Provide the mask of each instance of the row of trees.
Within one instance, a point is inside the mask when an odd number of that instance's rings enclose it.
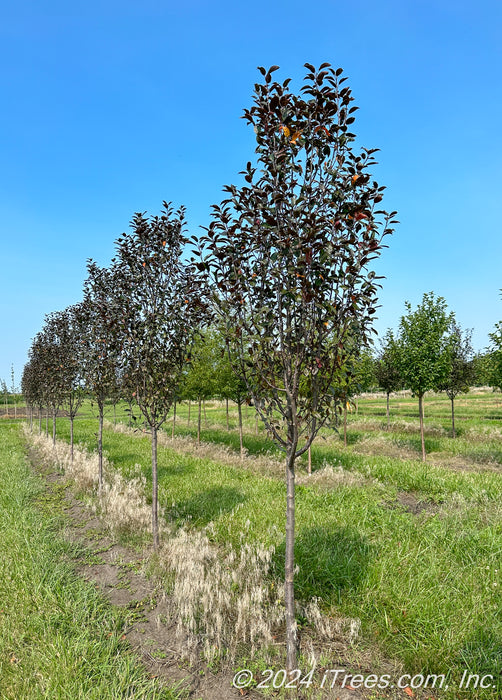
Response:
[[[152,521],[154,545],[158,546],[156,435],[176,397],[186,363],[190,364],[193,340],[211,320],[221,333],[232,370],[278,446],[284,451],[287,483],[285,580],[288,670],[296,668],[296,634],[294,589],[295,462],[350,393],[356,356],[370,343],[378,283],[369,265],[382,249],[384,237],[391,233],[395,215],[379,209],[383,190],[370,176],[375,150],[355,151],[351,126],[356,108],[342,72],[325,63],[318,69],[306,63],[307,72],[300,93],[291,92],[288,79],[280,83],[272,76],[278,67],[260,68],[263,80],[255,85],[252,107],[243,114],[256,136],[256,164],[248,162],[242,174],[246,185],[225,187],[227,198],[213,209],[211,221],[202,239],[192,238],[194,250],[188,264],[183,209],[174,212],[169,204],[158,218],[135,214],[131,232],[118,238],[116,256],[107,270],[90,261],[82,304],[51,316],[34,342],[22,386],[32,405],[42,400],[53,407],[74,387],[77,402],[83,385],[93,394],[100,412],[99,447],[101,453],[104,398],[117,392],[117,386],[138,404],[152,435]],[[66,329],[75,337],[68,343]]]
[[[44,327],[34,340],[23,376],[23,391],[30,406],[50,406],[54,416],[64,402],[73,421],[84,391],[91,393],[98,407],[99,488],[102,484],[102,438],[105,399],[120,396],[137,404],[152,435],[152,526],[154,547],[159,545],[157,478],[157,433],[183,389],[186,396],[196,398],[201,405],[216,374],[221,397],[251,401],[270,435],[285,454],[286,493],[285,596],[288,671],[296,668],[297,643],[294,600],[295,460],[307,451],[318,432],[361,390],[365,371],[365,350],[371,346],[379,280],[370,268],[392,230],[396,215],[379,209],[384,190],[371,177],[375,150],[356,151],[351,126],[356,108],[341,69],[333,70],[327,62],[316,69],[310,63],[299,95],[290,91],[289,79],[281,83],[273,78],[278,66],[260,70],[263,80],[255,85],[253,104],[243,115],[256,134],[256,163],[248,162],[242,174],[246,184],[226,186],[226,200],[213,207],[211,220],[203,238],[185,236],[185,209],[174,210],[167,202],[159,216],[134,215],[130,231],[117,239],[115,257],[107,269],[90,260],[81,303],[47,317]],[[443,339],[455,336],[452,315],[446,313],[445,301],[426,294],[421,312],[403,317],[397,337],[388,334],[379,364],[391,367],[422,401],[425,391],[439,387],[453,367],[454,343]],[[227,373],[214,370],[218,364],[209,352],[210,324],[227,359]],[[432,333],[422,321],[434,306],[440,308]],[[458,329],[459,347],[466,349],[467,336]],[[197,338],[206,335],[207,342],[194,345]]]

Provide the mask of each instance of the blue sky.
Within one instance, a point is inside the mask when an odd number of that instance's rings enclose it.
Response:
[[[280,65],[280,78],[293,77],[293,85],[299,87],[305,61],[343,67],[359,109],[354,129],[360,146],[381,148],[374,176],[386,189],[385,207],[398,210],[400,224],[375,269],[384,276],[377,330],[396,327],[407,299],[415,306],[427,290],[444,296],[463,327],[473,328],[476,349],[484,348],[495,322],[502,318],[502,236],[500,232],[502,177],[502,3],[498,0],[394,0],[309,3],[255,0],[251,3],[187,0],[180,2],[141,1],[34,2],[1,0],[0,53],[1,66],[0,159],[0,377],[10,381],[11,362],[19,379],[33,335],[42,327],[44,315],[80,300],[87,257],[107,266],[112,255],[114,241],[127,227],[134,211],[159,212],[163,200],[186,206],[191,235],[208,222],[211,204],[220,202],[222,186],[238,179],[237,175],[254,152],[253,132],[239,117],[249,105],[258,66]]]

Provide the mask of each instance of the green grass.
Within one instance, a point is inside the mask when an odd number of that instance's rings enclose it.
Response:
[[[74,700],[131,698],[172,700],[178,696],[149,678],[122,638],[125,628],[130,622],[130,612],[111,608],[91,585],[86,583],[73,572],[69,561],[75,549],[57,537],[62,524],[61,503],[57,493],[48,499],[44,493],[42,484],[31,472],[23,453],[23,445],[18,426],[0,424],[0,599],[0,696],[1,700],[63,699]]]
[[[471,395],[458,402],[459,439],[448,438],[449,401],[434,396],[426,402],[427,445],[433,453],[425,464],[417,460],[420,449],[414,399],[393,400],[391,431],[385,431],[385,402],[381,399],[359,400],[359,414],[349,416],[349,445],[345,448],[339,435],[324,430],[325,440],[318,439],[312,452],[315,470],[326,463],[340,466],[360,480],[341,479],[326,487],[298,486],[297,495],[296,591],[300,599],[318,595],[327,609],[334,606],[338,614],[360,617],[363,624],[362,646],[401,660],[407,673],[446,673],[452,688],[466,668],[470,673],[493,674],[500,687],[476,692],[475,698],[500,698],[502,666],[502,573],[502,477],[500,473],[500,421],[486,416],[497,416],[498,395]],[[240,467],[237,457],[233,467],[198,456],[196,448],[191,456],[163,448],[159,455],[160,498],[169,519],[198,529],[212,522],[212,536],[218,544],[239,547],[244,532],[247,540],[276,546],[275,575],[281,578],[283,565],[285,493],[282,481]],[[106,431],[104,445],[110,460],[126,477],[139,462],[146,477],[150,479],[150,445],[148,437],[123,435]],[[203,439],[237,448],[237,433],[226,431],[224,410],[217,404],[207,405],[209,428],[203,431]],[[254,419],[250,408],[245,439],[251,453],[275,452],[263,432],[254,435]],[[417,515],[407,512],[395,499],[404,491],[432,507]],[[94,447],[96,422],[82,417],[76,427],[77,440]],[[450,468],[448,459],[471,460],[469,469]],[[179,411],[179,434],[187,434],[185,405]],[[68,437],[67,421],[59,421],[60,435]],[[448,465],[433,461],[434,455],[445,457]],[[493,469],[482,470],[488,461]]]

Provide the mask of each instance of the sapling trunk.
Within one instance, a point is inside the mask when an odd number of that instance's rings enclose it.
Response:
[[[98,445],[98,492],[100,496],[102,492],[103,482],[103,451],[102,440],[103,432],[104,410],[104,403],[101,401],[98,402],[99,414]]]
[[[242,461],[244,455],[243,440],[243,430],[242,409],[242,405],[241,401],[238,401],[238,410],[239,430],[240,452],[240,457]]]
[[[70,416],[70,446],[71,462],[73,465],[74,457],[74,417],[72,413]]]
[[[190,424],[190,420],[191,406],[191,401],[189,398],[188,405],[188,415],[187,426],[191,425]]]
[[[344,412],[344,445],[346,448],[347,444],[347,404],[345,401]]]
[[[201,441],[201,408],[202,402],[201,398],[199,398],[198,405],[198,415],[197,436],[197,443],[200,447]]]
[[[53,446],[55,446],[56,442],[56,425],[57,407],[53,412],[52,430],[52,434]]]
[[[46,412],[46,424],[45,428],[46,438],[48,438],[49,434],[49,429],[48,425],[49,417],[49,411],[47,407]]]
[[[152,425],[151,428],[152,452],[152,524],[153,544],[154,550],[158,549],[160,540],[159,535],[158,512],[158,480],[157,457],[157,430],[156,426]]]
[[[452,425],[452,437],[454,438],[456,437],[455,426],[454,406],[454,397],[452,397],[451,400],[451,405]]]
[[[294,554],[295,532],[295,462],[296,444],[288,443],[286,461],[287,504],[286,517],[285,566],[285,601],[286,623],[286,670],[290,673],[296,668],[297,646],[297,628],[295,614],[294,581]]]
[[[391,429],[390,428],[390,409],[389,405],[390,399],[390,394],[391,393],[387,392],[387,403],[386,407],[387,421],[387,430]]]
[[[173,409],[173,415],[172,434],[172,440],[174,440],[175,434],[176,414],[177,403],[175,399]]]
[[[421,439],[422,457],[422,461],[425,462],[426,460],[425,444],[424,435],[424,422],[423,399],[423,394],[419,394],[418,399],[419,397],[419,407],[420,429]]]
[[[227,396],[226,401],[226,426],[228,432],[230,430],[229,421],[229,400]]]
[[[309,445],[308,452],[308,475],[311,475],[312,473],[312,468],[311,449],[311,445]]]

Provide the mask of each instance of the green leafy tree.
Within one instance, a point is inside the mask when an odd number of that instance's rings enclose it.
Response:
[[[184,247],[187,242],[184,232],[185,216],[183,207],[175,213],[170,204],[165,202],[161,215],[149,218],[137,212],[130,223],[132,231],[117,240],[117,256],[113,263],[116,276],[115,300],[119,311],[116,318],[123,334],[122,357],[124,375],[129,386],[134,387],[134,398],[151,432],[152,452],[152,531],[154,548],[159,546],[157,443],[157,432],[164,423],[176,396],[193,340],[208,316],[204,285],[192,266],[183,262]]]
[[[90,259],[87,266],[88,276],[84,284],[84,297],[80,309],[81,334],[80,339],[83,377],[86,387],[97,403],[99,424],[97,439],[98,443],[98,488],[101,495],[103,483],[103,432],[104,412],[106,399],[115,390],[121,359],[123,339],[122,323],[123,312],[116,292],[121,278],[116,269],[101,268]]]
[[[419,412],[422,455],[422,461],[426,459],[424,432],[423,398],[426,392],[432,390],[438,391],[448,375],[449,363],[448,340],[454,319],[454,313],[448,313],[445,299],[440,296],[436,297],[432,291],[424,294],[421,304],[413,311],[410,302],[404,302],[408,314],[401,317],[398,336],[399,362],[400,371],[404,383],[419,400]]]
[[[278,83],[272,76],[277,67],[259,69],[264,80],[255,86],[253,106],[243,115],[256,134],[257,166],[248,163],[243,174],[246,185],[225,187],[228,197],[220,206],[213,206],[213,219],[203,240],[200,267],[207,270],[217,291],[214,301],[233,365],[244,384],[270,435],[286,454],[287,509],[286,524],[285,593],[288,672],[296,667],[297,640],[294,599],[295,460],[308,449],[317,432],[333,413],[338,373],[346,355],[345,342],[356,324],[362,338],[368,336],[375,308],[377,282],[367,266],[382,248],[382,235],[389,233],[393,216],[377,210],[384,189],[371,179],[369,168],[375,163],[372,150],[354,151],[354,135],[350,130],[356,108],[340,68],[335,71],[326,62],[317,71],[310,63],[299,95],[289,90],[290,79]]]
[[[213,333],[209,330],[202,335],[198,337],[191,350],[188,369],[185,377],[183,386],[185,395],[198,402],[197,442],[200,446],[201,436],[202,403],[216,394],[218,390],[217,381],[217,375],[219,348]]]
[[[376,379],[379,385],[386,393],[386,404],[387,430],[390,426],[390,394],[401,388],[402,384],[402,379],[400,371],[398,346],[391,329],[388,329],[381,343],[381,349],[375,367]]]
[[[459,393],[467,393],[474,379],[474,368],[472,363],[473,351],[471,340],[472,336],[472,330],[467,330],[463,333],[459,325],[453,321],[451,328],[450,336],[447,343],[447,348],[448,364],[446,376],[440,384],[438,388],[446,393],[451,402],[452,430],[452,437],[456,438],[455,425],[455,416],[454,403],[455,399]]]
[[[485,351],[476,353],[473,358],[472,362],[474,375],[473,384],[476,386],[491,386],[492,373],[493,369],[493,353],[487,350]]]
[[[495,325],[494,331],[489,334],[489,336],[491,343],[491,351],[489,375],[489,382],[490,386],[495,387],[502,391],[502,320]]]

